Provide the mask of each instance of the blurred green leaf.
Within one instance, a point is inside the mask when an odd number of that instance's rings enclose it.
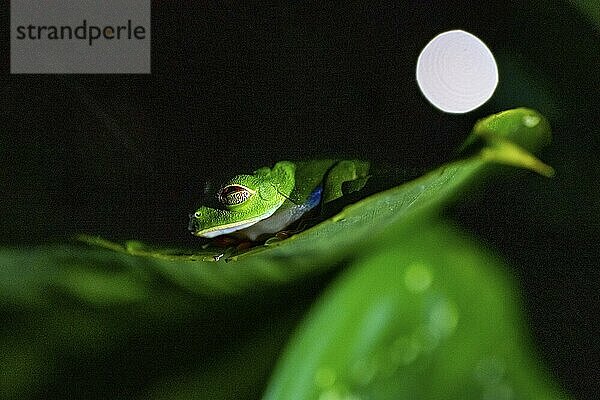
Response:
[[[600,30],[600,3],[596,0],[568,0],[573,4],[589,19],[589,21],[595,24],[596,28]]]
[[[504,399],[512,398],[535,399],[565,398],[552,384],[532,353],[526,338],[520,303],[515,297],[515,288],[505,277],[508,268],[494,256],[450,226],[422,215],[415,215],[382,235],[379,246],[359,259],[332,284],[306,318],[284,352],[264,399],[479,399],[483,398]]]

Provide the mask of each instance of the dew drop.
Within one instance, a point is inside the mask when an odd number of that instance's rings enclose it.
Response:
[[[405,285],[409,291],[417,293],[422,292],[428,289],[431,284],[433,279],[433,275],[429,267],[421,263],[413,263],[407,267],[405,272],[404,279]]]
[[[522,121],[525,126],[529,128],[533,128],[533,127],[537,126],[540,121],[540,117],[533,115],[527,115],[522,118]]]
[[[432,307],[429,313],[428,330],[434,337],[441,338],[447,337],[453,332],[457,325],[459,315],[456,306],[451,302],[447,300],[440,300]]]
[[[375,360],[370,360],[362,359],[353,364],[351,370],[351,374],[352,378],[356,384],[363,386],[368,385],[373,379],[378,371],[377,365]]]
[[[393,344],[390,352],[391,358],[393,364],[405,366],[410,364],[417,359],[421,351],[421,345],[418,340],[414,337],[407,337],[403,336],[396,339]]]
[[[316,385],[322,388],[327,388],[332,386],[335,382],[336,378],[336,374],[334,370],[326,367],[321,367],[323,368],[319,368],[315,375],[315,381]]]

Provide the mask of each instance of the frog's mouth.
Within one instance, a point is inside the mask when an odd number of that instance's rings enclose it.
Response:
[[[206,228],[202,228],[202,221],[197,217],[194,214],[190,215],[190,220],[188,228],[194,236],[209,238],[213,238],[217,236],[229,234],[249,227],[264,219],[268,218],[275,213],[276,210],[273,210],[256,217],[244,220],[234,222]]]

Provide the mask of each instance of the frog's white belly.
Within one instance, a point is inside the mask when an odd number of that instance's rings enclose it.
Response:
[[[246,228],[236,231],[234,235],[254,241],[260,236],[264,234],[269,234],[279,232],[316,206],[317,205],[310,202],[300,205],[293,205],[283,210],[279,209],[272,215]]]

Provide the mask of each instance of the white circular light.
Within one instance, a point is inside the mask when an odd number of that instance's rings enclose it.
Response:
[[[480,39],[470,33],[460,30],[451,30],[438,35],[427,44],[418,57],[416,72],[416,78],[421,91],[429,102],[442,111],[452,113],[464,113],[474,110],[490,99],[498,83],[498,69],[492,53]]]

